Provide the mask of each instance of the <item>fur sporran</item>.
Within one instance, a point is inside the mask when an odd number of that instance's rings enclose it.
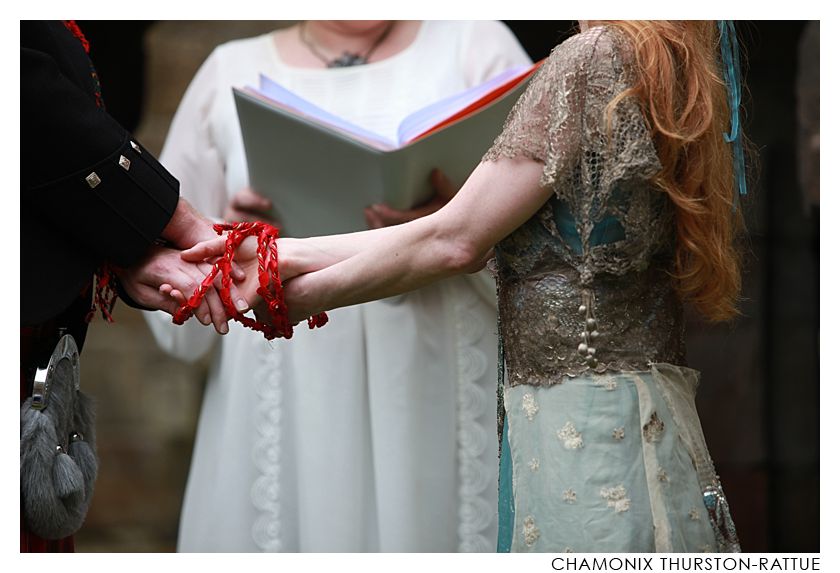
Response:
[[[66,334],[59,342],[51,357],[48,368],[37,372],[32,397],[27,398],[21,406],[20,463],[21,507],[26,524],[31,531],[45,539],[60,539],[75,533],[82,525],[91,501],[98,464],[95,452],[94,408],[91,399],[79,391],[79,360],[78,349],[72,336]]]

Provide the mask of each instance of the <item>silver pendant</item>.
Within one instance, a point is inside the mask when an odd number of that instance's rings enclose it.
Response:
[[[350,67],[359,65],[363,65],[367,63],[367,59],[361,55],[344,51],[341,56],[329,62],[326,66],[329,68]]]

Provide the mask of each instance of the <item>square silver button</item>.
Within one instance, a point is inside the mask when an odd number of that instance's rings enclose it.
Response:
[[[101,181],[100,177],[94,172],[91,172],[85,179],[89,186],[92,189],[99,185]]]

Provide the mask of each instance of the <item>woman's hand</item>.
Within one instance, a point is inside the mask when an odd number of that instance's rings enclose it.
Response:
[[[280,225],[274,218],[271,212],[272,204],[270,200],[254,191],[250,187],[246,187],[241,190],[231,199],[224,212],[224,217],[227,222],[250,222],[259,221],[266,222],[276,227]]]
[[[365,218],[369,228],[374,229],[405,223],[423,217],[439,210],[455,195],[457,189],[445,175],[438,169],[434,169],[431,174],[430,178],[432,186],[436,193],[434,197],[424,204],[413,209],[405,210],[396,210],[384,204],[375,204],[365,209]]]

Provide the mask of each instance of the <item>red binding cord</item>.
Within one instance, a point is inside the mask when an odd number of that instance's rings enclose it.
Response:
[[[91,322],[95,315],[95,312],[98,307],[104,320],[110,323],[115,322],[112,315],[117,297],[117,291],[115,287],[116,279],[112,269],[107,263],[103,263],[94,276],[94,290],[91,308],[86,317],[86,322]]]
[[[89,54],[90,50],[90,46],[89,42],[84,35],[81,30],[77,23],[73,20],[66,20],[62,21],[63,25],[80,41],[85,52]]]
[[[218,291],[224,307],[229,317],[254,330],[261,332],[269,340],[280,337],[288,339],[292,338],[293,326],[289,320],[279,270],[276,243],[278,229],[268,224],[260,222],[242,222],[234,224],[217,224],[212,227],[220,235],[227,231],[225,252],[214,264],[212,269],[185,304],[179,308],[173,318],[175,324],[182,324],[192,316],[206,294],[213,284],[217,275],[221,272],[221,287]],[[271,322],[265,323],[248,317],[242,314],[235,308],[230,294],[232,268],[235,251],[248,236],[257,236],[257,254],[259,286],[256,292],[266,301]],[[323,326],[328,320],[326,313],[322,312],[307,319],[310,329]]]

